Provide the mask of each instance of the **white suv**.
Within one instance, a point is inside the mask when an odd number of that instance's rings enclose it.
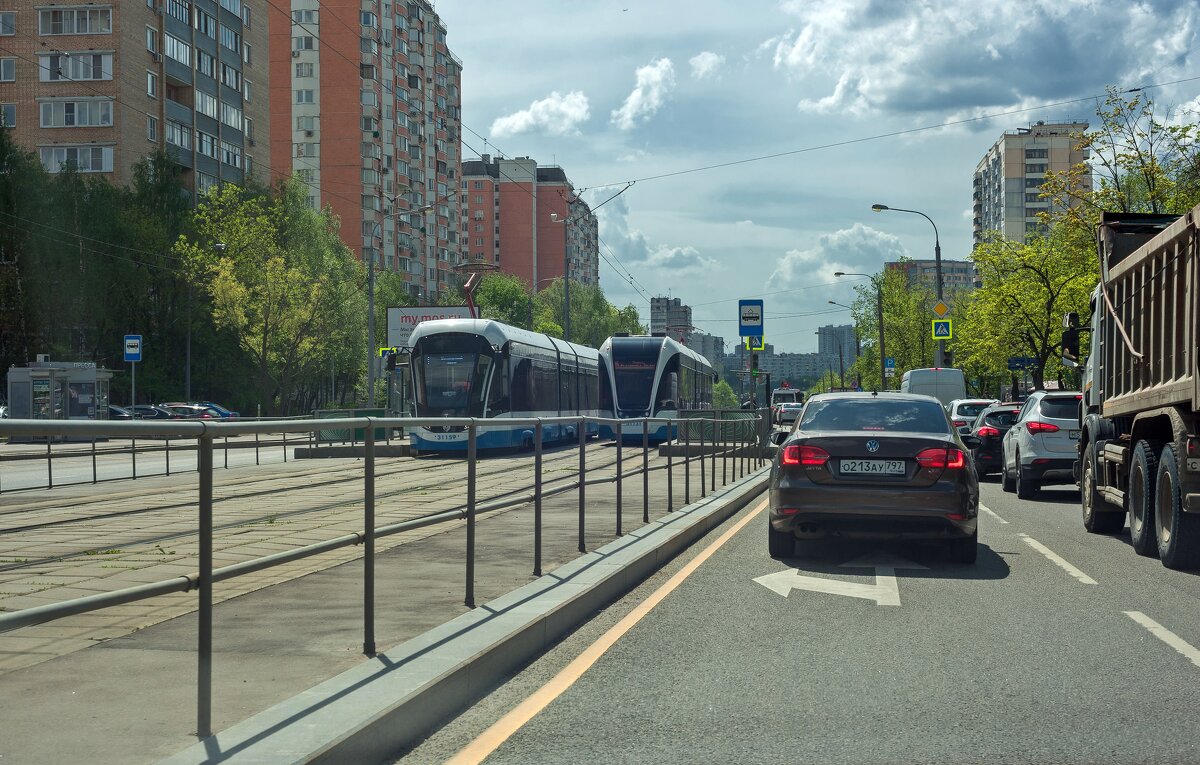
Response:
[[[1030,395],[1021,409],[1017,419],[1005,435],[1002,444],[1003,457],[1002,486],[1005,491],[1016,491],[1020,498],[1032,498],[1044,483],[1074,483],[1072,466],[1078,455],[1080,392],[1038,391]]]

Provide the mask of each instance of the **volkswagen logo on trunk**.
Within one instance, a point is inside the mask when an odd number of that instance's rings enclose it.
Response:
[[[876,440],[872,439],[866,443],[866,447],[869,452],[873,453],[877,452],[880,448],[880,443]]]

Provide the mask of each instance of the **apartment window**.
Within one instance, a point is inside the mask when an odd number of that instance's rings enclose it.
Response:
[[[241,48],[241,36],[232,29],[223,24],[219,24],[219,39],[221,45],[235,52],[240,52]]]
[[[157,29],[147,26],[146,29],[146,47],[149,52],[154,53],[159,53],[158,36]]]
[[[376,131],[378,128],[378,121],[375,117],[363,116],[361,119],[361,130],[368,132]]]
[[[243,131],[246,138],[252,141],[254,134],[253,126],[254,124],[252,119],[248,117],[244,117],[243,121],[244,127]],[[249,168],[247,165],[247,171]]]
[[[221,115],[220,120],[226,125],[240,131],[243,127],[243,113],[241,109],[229,104],[221,103],[220,107]]]
[[[252,99],[252,83],[249,81],[243,81],[243,97],[246,102],[250,102]]]
[[[315,42],[314,37],[308,36],[299,36],[293,38],[293,44],[292,49],[296,51],[313,50],[315,49]]]
[[[241,73],[236,69],[227,64],[221,63],[221,80],[224,85],[234,90],[241,90],[242,77]]]
[[[361,170],[361,182],[366,184],[379,185],[381,176],[378,171],[365,168]]]
[[[376,68],[374,65],[366,64],[360,64],[360,78],[371,80],[377,79],[376,72]]]
[[[378,95],[372,90],[365,90],[367,89],[361,91],[360,101],[362,105],[372,106],[376,106],[378,102]]]
[[[314,116],[298,116],[296,119],[296,126],[297,130],[316,130],[316,122],[317,118]]]
[[[215,119],[217,118],[217,100],[213,95],[197,90],[195,93],[194,106],[196,111],[209,117]]]
[[[15,70],[16,58],[0,58],[0,82],[10,82],[15,81]]]
[[[191,20],[189,3],[184,0],[166,0],[165,7],[167,14],[187,25]]]
[[[379,210],[381,206],[380,198],[376,195],[363,194],[361,197],[361,207],[365,210]]]
[[[310,89],[295,90],[296,102],[298,104],[310,104],[314,103],[314,90]]]
[[[360,41],[360,52],[367,53],[374,55],[378,55],[378,45],[377,41],[369,37],[363,37]]]
[[[195,11],[195,18],[194,25],[196,30],[201,33],[212,39],[216,39],[217,33],[217,22],[215,18],[209,14],[197,8]]]
[[[40,102],[40,127],[45,128],[76,127],[104,127],[113,125],[112,100],[95,100],[65,101]]]
[[[306,168],[296,170],[295,173],[296,177],[303,183],[312,183],[315,179],[315,170]]]
[[[309,142],[305,142],[303,143],[294,143],[294,156],[299,157],[317,157],[317,143]]]
[[[252,64],[252,50],[251,46],[247,43],[243,43],[242,48],[242,53],[243,63],[248,65]]]
[[[198,153],[213,159],[217,159],[219,142],[217,138],[210,134],[197,130],[196,133],[196,149]]]
[[[1025,158],[1027,159],[1048,158],[1048,149],[1025,149]]]
[[[1025,188],[1036,188],[1040,187],[1043,183],[1045,179],[1037,178],[1025,178]]]
[[[15,34],[15,12],[0,12],[0,36],[9,36]]]
[[[57,146],[39,149],[40,158],[47,171],[51,173],[61,172],[67,166],[74,166],[78,172],[112,172],[113,152],[113,147],[83,146]]]
[[[240,0],[220,0],[220,6],[237,16],[241,15],[242,4]]]
[[[317,23],[317,11],[313,10],[296,10],[292,12],[292,18],[294,22],[309,24]]]
[[[42,82],[67,80],[78,81],[112,80],[112,54],[77,53],[75,54],[40,54],[39,59],[39,78]]]
[[[188,126],[168,119],[166,127],[166,142],[184,149],[190,150],[192,145],[192,129]]]
[[[482,181],[477,180],[473,182],[473,185],[474,189],[478,190],[483,189],[484,185]]]
[[[1047,166],[1045,163],[1027,163],[1025,166],[1025,173],[1045,173]]]
[[[191,65],[191,46],[187,43],[168,34],[164,36],[164,52],[170,58],[180,63],[190,67]]]
[[[39,10],[39,35],[107,34],[112,32],[111,19],[111,8],[62,8],[62,9]]]
[[[314,63],[297,63],[295,66],[295,78],[309,78],[314,77]]]
[[[360,22],[362,26],[373,28],[377,27],[377,18],[374,13],[367,11],[362,11],[360,14]]]
[[[146,87],[147,95],[153,98],[158,98],[158,74],[147,70]]]
[[[244,174],[249,177],[253,172],[253,159],[250,155],[246,155],[243,157],[244,167]]]
[[[222,162],[232,167],[241,168],[242,164],[242,159],[241,148],[231,143],[222,141],[221,146],[222,156]]]
[[[242,16],[243,24],[244,28],[249,29],[252,27],[252,16],[250,7],[247,5],[243,5]]]
[[[216,78],[216,61],[214,57],[200,49],[196,49],[196,71],[214,79]]]
[[[1025,193],[1025,201],[1028,203],[1036,203],[1043,202],[1046,200],[1043,200],[1040,193]]]
[[[483,199],[482,195],[475,195],[474,199],[474,203],[477,204],[481,204],[483,203]]]
[[[218,179],[211,175],[201,172],[196,172],[196,190],[199,195],[205,195],[218,186]]]
[[[158,143],[158,119],[152,116],[148,116],[147,121],[147,141]]]
[[[15,104],[11,103],[0,104],[0,127],[14,127],[16,120]]]

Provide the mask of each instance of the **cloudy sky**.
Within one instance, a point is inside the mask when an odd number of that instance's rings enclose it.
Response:
[[[1111,84],[1125,89],[1200,77],[1200,4],[1192,0],[1018,0],[786,0],[614,0],[441,0],[436,8],[447,24],[451,49],[463,60],[464,158],[487,152],[561,165],[594,206],[636,181],[601,208],[601,284],[615,303],[633,303],[648,321],[648,296],[668,294],[694,306],[694,323],[703,330],[735,339],[737,298],[765,296],[767,340],[785,351],[815,351],[817,326],[850,320],[826,301],[850,302],[853,288],[832,272],[874,272],[896,256],[933,257],[933,229],[918,215],[870,212],[872,202],[923,211],[938,225],[945,259],[966,259],[971,245],[970,195],[974,165],[1003,132],[1040,120],[1093,119],[1096,98]],[[1161,106],[1199,105],[1200,78],[1148,91]]]

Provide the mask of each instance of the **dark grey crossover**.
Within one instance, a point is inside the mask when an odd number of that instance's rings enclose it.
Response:
[[[796,427],[780,446],[770,479],[769,551],[773,558],[793,555],[797,538],[895,538],[945,541],[951,560],[973,564],[977,554],[978,483],[968,452],[977,439],[957,434],[939,401],[926,396],[894,393],[837,393],[814,396],[806,403]]]

